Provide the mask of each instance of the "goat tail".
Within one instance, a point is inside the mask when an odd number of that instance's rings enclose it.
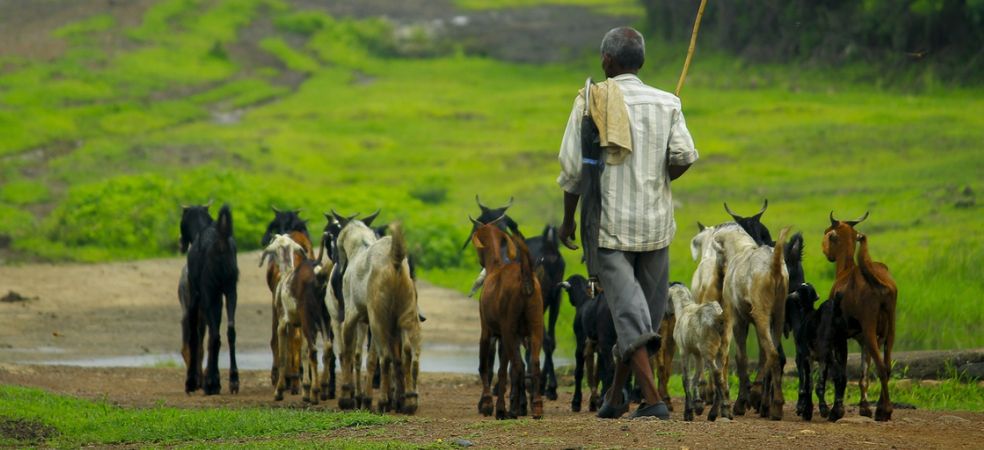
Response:
[[[395,270],[400,271],[403,265],[403,261],[407,259],[408,252],[405,239],[402,230],[402,226],[400,222],[394,222],[389,225],[388,232],[392,239],[390,251],[391,260],[394,266]]]
[[[771,270],[773,275],[775,294],[775,302],[782,307],[783,314],[778,317],[779,322],[784,322],[785,300],[788,293],[788,287],[789,277],[783,255],[787,237],[791,228],[788,226],[782,229],[776,242],[774,249]],[[779,336],[772,337],[778,342]]]
[[[531,256],[523,235],[517,229],[514,235],[509,237],[513,242],[517,249],[517,258],[520,264],[522,284],[522,291],[524,295],[532,295],[534,291],[534,282],[535,278],[534,267]]]

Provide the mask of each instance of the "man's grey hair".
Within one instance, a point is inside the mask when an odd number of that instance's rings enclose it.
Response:
[[[628,69],[638,69],[642,67],[645,59],[645,43],[642,34],[633,28],[629,27],[619,27],[611,30],[605,34],[601,44],[601,55],[608,55],[623,68]]]

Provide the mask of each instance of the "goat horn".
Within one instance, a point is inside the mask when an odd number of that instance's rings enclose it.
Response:
[[[768,200],[766,199],[764,199],[764,203],[761,209],[754,217],[760,217],[766,210],[768,206]]]
[[[191,206],[186,204],[182,204],[180,205],[182,209],[187,209]]]
[[[486,225],[468,215],[468,217],[475,227],[480,227]]]
[[[515,197],[511,196],[509,201],[508,202],[502,209],[507,209],[512,206],[514,199],[514,198]]]
[[[381,211],[381,209],[377,209],[377,211],[371,214],[362,220],[363,223],[367,226],[371,226],[371,224]]]
[[[272,210],[272,211],[279,214],[281,212],[276,206],[272,205],[270,206]]]
[[[331,211],[332,215],[339,223],[343,228],[350,221],[359,215],[357,213],[348,217],[343,217],[333,209]]]
[[[697,223],[699,231],[702,231],[707,228],[706,226],[701,223],[702,222],[697,221]]]
[[[729,207],[725,201],[724,203],[724,207],[727,213],[733,217],[736,221],[741,217],[732,211]]]
[[[214,203],[214,199],[209,199],[209,201],[203,206],[207,209]]]
[[[856,226],[859,223],[865,221],[868,216],[870,211],[866,211],[864,215],[860,217],[860,218],[853,221],[846,221],[845,223],[849,224],[852,227]]]
[[[829,218],[831,223],[831,227],[836,226],[839,221],[833,217],[833,211],[831,210]]]
[[[485,205],[481,202],[478,194],[476,194],[475,198],[476,202],[480,208],[483,212],[483,213],[490,209],[490,208]]]

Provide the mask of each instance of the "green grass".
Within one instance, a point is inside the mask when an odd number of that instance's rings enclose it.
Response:
[[[104,401],[92,401],[48,393],[37,389],[0,385],[0,418],[35,421],[54,428],[55,433],[43,442],[6,442],[0,441],[0,445],[40,444],[56,447],[71,447],[118,444],[165,445],[216,440],[230,441],[263,438],[279,438],[304,434],[324,434],[340,428],[376,426],[395,422],[395,418],[360,412],[343,413],[286,409],[253,408],[233,409],[179,409],[165,406],[143,409],[120,408]]]
[[[573,98],[586,75],[602,78],[593,47],[585,57],[550,65],[516,64],[467,55],[423,34],[402,41],[387,21],[339,19],[314,11],[296,11],[279,1],[163,1],[149,9],[139,27],[123,29],[104,16],[83,17],[55,33],[69,44],[64,54],[52,60],[9,59],[0,74],[0,232],[12,237],[15,252],[51,260],[100,261],[175,255],[180,205],[211,200],[232,204],[238,246],[245,250],[257,248],[272,206],[303,209],[315,232],[323,226],[322,212],[333,208],[345,214],[383,209],[380,222],[401,219],[425,280],[466,292],[478,271],[473,249],[460,250],[477,210],[473,198],[478,192],[489,205],[517,198],[510,212],[530,237],[561,216],[561,193],[554,181],[558,171],[556,153]],[[682,96],[688,124],[702,157],[673,187],[678,231],[671,248],[671,279],[688,282],[695,267],[687,248],[698,220],[708,225],[728,220],[721,202],[740,212],[755,212],[766,196],[772,205],[762,220],[776,233],[785,224],[805,233],[805,273],[824,298],[833,278],[833,266],[821,256],[819,241],[831,209],[840,217],[872,216],[858,228],[868,235],[872,256],[890,267],[899,286],[897,350],[984,347],[983,308],[974,300],[984,294],[984,237],[979,206],[960,207],[983,190],[984,97],[980,88],[945,89],[929,81],[915,89],[883,85],[863,68],[821,69],[748,64],[703,50],[696,58]],[[652,41],[641,77],[652,85],[674,87],[685,48]],[[242,58],[235,50],[242,28],[259,17],[270,18],[274,30],[259,39],[259,58]],[[564,306],[559,326],[561,352],[570,352],[571,307]],[[95,44],[110,33],[128,44],[111,52]],[[566,252],[569,273],[583,272],[578,253]],[[241,112],[238,121],[214,121],[213,113]],[[296,90],[281,78],[306,76]],[[516,1],[505,6],[522,6],[540,2]],[[563,2],[596,5],[602,2],[572,0]]]

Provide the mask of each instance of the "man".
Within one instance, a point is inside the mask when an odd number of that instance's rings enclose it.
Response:
[[[623,390],[631,368],[639,382],[645,401],[631,417],[654,416],[667,420],[669,413],[657,390],[648,357],[659,349],[658,326],[667,306],[668,286],[668,248],[676,228],[673,217],[670,181],[680,177],[698,157],[683,117],[679,97],[646,85],[637,76],[645,57],[643,36],[635,29],[623,27],[611,30],[604,36],[601,47],[602,65],[609,83],[615,83],[618,89],[608,91],[622,94],[627,112],[631,148],[613,163],[612,148],[600,182],[602,202],[599,241],[600,282],[612,311],[618,338],[615,353],[618,363],[612,387],[605,395],[604,403],[597,416],[604,418],[617,418],[627,412],[629,401]],[[565,245],[573,249],[577,248],[572,242],[576,226],[574,215],[580,195],[578,191],[582,164],[580,127],[585,100],[578,95],[565,132],[559,156],[562,169],[557,181],[564,191],[564,218],[559,233]]]

